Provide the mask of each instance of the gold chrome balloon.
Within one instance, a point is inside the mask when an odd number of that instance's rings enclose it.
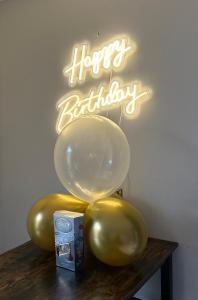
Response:
[[[29,212],[27,220],[27,227],[29,235],[33,242],[41,248],[45,250],[52,251],[54,250],[54,238],[53,217],[53,213],[58,210],[66,210],[84,213],[87,207],[88,203],[74,197],[70,195],[58,194],[51,194],[47,195],[35,202]]]
[[[128,202],[124,200],[111,197],[107,198],[101,199],[89,205],[85,214],[85,232],[86,240],[91,251],[98,259],[107,264],[114,266],[121,266],[129,264],[139,257],[143,252],[147,243],[148,237],[144,221],[140,213]]]

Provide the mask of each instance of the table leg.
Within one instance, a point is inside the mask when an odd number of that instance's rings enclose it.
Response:
[[[173,300],[173,294],[172,277],[172,256],[171,254],[162,266],[161,269],[161,300]]]

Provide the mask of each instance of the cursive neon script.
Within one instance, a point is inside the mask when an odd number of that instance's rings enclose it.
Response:
[[[122,36],[104,44],[102,47],[96,49],[90,50],[90,44],[86,42],[75,46],[72,53],[72,62],[63,69],[63,75],[68,78],[68,82],[71,87],[75,86],[78,83],[82,83],[85,81],[88,70],[95,79],[101,76],[103,72],[113,71],[117,72],[122,70],[125,65],[126,59],[128,55],[133,54],[136,50],[136,44],[128,38],[126,36]]]
[[[109,86],[106,84],[102,84],[96,88],[92,88],[86,96],[76,91],[65,95],[58,101],[57,105],[57,109],[59,113],[56,125],[56,130],[58,134],[61,132],[66,125],[75,119],[83,115],[92,114],[96,114],[108,109],[113,109],[121,106],[123,112],[126,117],[132,119],[137,117],[139,113],[141,104],[145,101],[149,100],[152,94],[152,90],[150,88],[143,86],[140,81],[134,81],[130,83],[123,84],[123,82],[119,79],[113,79]]]

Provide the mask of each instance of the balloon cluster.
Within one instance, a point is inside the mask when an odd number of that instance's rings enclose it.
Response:
[[[33,242],[43,249],[50,251],[54,251],[53,212],[59,210],[66,210],[84,213],[84,231],[87,244],[92,252],[98,259],[107,264],[115,266],[122,266],[130,263],[142,254],[145,248],[147,241],[147,233],[145,227],[144,221],[140,213],[127,201],[111,196],[120,186],[123,182],[128,172],[130,161],[130,152],[128,143],[126,137],[120,127],[110,120],[101,116],[86,116],[78,119],[67,125],[58,138],[55,146],[54,159],[56,172],[62,184],[73,195],[54,194],[48,195],[42,198],[35,203],[30,210],[27,222],[27,226],[29,234]]]

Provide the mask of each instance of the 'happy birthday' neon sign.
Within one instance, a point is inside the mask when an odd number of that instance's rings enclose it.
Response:
[[[93,114],[99,113],[103,111],[121,107],[123,114],[130,119],[136,118],[139,113],[140,109],[142,103],[150,99],[152,92],[150,88],[146,87],[139,81],[133,81],[128,83],[124,83],[118,78],[113,78],[109,84],[103,83],[97,87],[93,88],[85,95],[78,91],[74,91],[63,96],[57,103],[57,110],[59,111],[56,127],[58,135],[68,123],[82,115]],[[63,69],[63,75],[68,78],[68,82],[71,87],[84,82],[88,73],[94,78],[99,78],[105,72],[120,72],[126,64],[127,57],[136,51],[136,44],[130,40],[126,36],[122,36],[104,44],[102,47],[96,49],[90,50],[90,46],[87,42],[73,47],[72,62]]]

